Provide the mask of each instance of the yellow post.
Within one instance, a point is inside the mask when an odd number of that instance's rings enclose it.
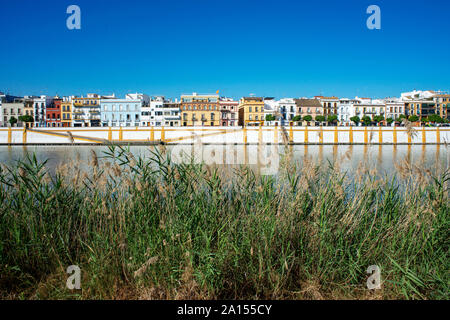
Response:
[[[119,129],[119,141],[122,141],[123,139],[123,130],[121,126]]]
[[[408,144],[412,144],[412,138],[410,132],[406,133],[408,134]]]
[[[154,127],[152,126],[150,130],[150,141],[152,141],[153,143],[154,139]]]
[[[274,131],[274,144],[278,144],[278,126],[275,126]]]
[[[309,137],[308,130],[308,126],[305,127],[305,131],[304,135],[305,133],[304,142],[305,144],[309,143]]]
[[[368,144],[368,132],[367,127],[365,127],[364,132],[364,144]]]
[[[334,144],[338,144],[339,143],[338,138],[338,128],[339,127],[335,126],[334,133]]]
[[[24,127],[23,132],[23,144],[26,144],[27,142],[27,131],[26,127]]]
[[[8,127],[8,144],[11,144],[12,142],[12,131],[11,127]]]
[[[262,127],[260,124],[258,134],[258,143],[261,144],[262,144],[263,137],[262,136]]]
[[[422,128],[422,143],[425,144],[426,144],[426,133],[424,125]]]
[[[353,133],[352,126],[350,126],[349,131],[349,140],[350,144],[353,144]]]
[[[247,130],[245,125],[244,124],[243,133],[243,143],[246,144],[247,144]]]
[[[109,127],[108,134],[108,140],[111,141],[112,141],[112,129],[113,128]]]
[[[436,132],[436,143],[439,144],[440,144],[440,131],[439,127],[437,127]]]
[[[393,128],[393,142],[395,146],[397,143],[397,131],[395,125]]]
[[[293,143],[293,128],[292,123],[290,123],[289,136],[289,142],[292,143]]]
[[[164,126],[162,126],[161,131],[161,142],[164,142],[165,140],[165,131]]]
[[[323,127],[321,124],[320,128],[319,139],[319,143],[322,144],[323,144]]]
[[[380,125],[379,130],[379,144],[382,144],[383,142],[383,137],[382,128]]]

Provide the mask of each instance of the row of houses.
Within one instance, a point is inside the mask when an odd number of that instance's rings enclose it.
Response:
[[[354,117],[362,118],[367,117],[373,119],[377,117],[396,120],[403,115],[408,116],[414,115],[421,119],[435,114],[444,119],[450,119],[450,94],[434,91],[415,91],[402,93],[400,97],[380,99],[363,98],[357,97],[351,99],[334,97],[316,96],[312,98],[284,98],[277,100],[272,97],[243,97],[239,101],[216,94],[185,94],[176,100],[167,99],[163,96],[150,96],[138,93],[128,94],[123,98],[118,98],[114,95],[106,96],[95,94],[88,94],[84,97],[72,96],[68,97],[32,96],[17,97],[0,93],[0,125],[26,126],[41,127],[92,127],[185,126],[237,126],[257,124],[284,125],[294,122],[306,121],[314,123],[322,122],[331,116],[341,125],[349,125]]]

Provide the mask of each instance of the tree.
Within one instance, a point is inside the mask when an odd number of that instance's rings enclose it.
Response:
[[[440,116],[436,114],[433,114],[429,116],[428,115],[427,119],[429,122],[436,123],[442,123],[443,121],[443,120]]]
[[[23,115],[18,117],[19,121],[24,122],[34,122],[34,118],[32,116],[28,115]]]
[[[351,121],[355,123],[355,125],[358,125],[359,124],[361,120],[360,120],[359,116],[354,116],[350,118]]]
[[[264,120],[269,121],[275,121],[276,119],[276,117],[270,114],[268,114],[267,116],[266,114],[266,119]]]
[[[377,116],[375,116],[373,120],[373,121],[377,123],[377,124],[381,122],[385,119],[383,116],[379,115]]]
[[[323,122],[325,121],[325,117],[321,115],[317,115],[315,118],[316,121],[319,122]]]
[[[327,118],[327,122],[329,123],[333,123],[333,124],[337,122],[338,120],[338,119],[337,115],[329,115]]]
[[[16,124],[18,121],[14,116],[9,119],[9,124],[10,122],[11,126],[15,126],[13,125]]]
[[[407,119],[407,116],[403,114],[398,117],[398,121],[401,122],[403,118],[404,119]]]
[[[393,118],[389,118],[385,120],[387,121],[386,122],[390,125],[394,122],[394,119]]]
[[[420,118],[416,115],[412,115],[407,119],[411,122],[417,122],[419,119]]]
[[[298,125],[300,125],[301,120],[302,122],[302,117],[299,115],[295,116],[294,116],[292,120],[293,122],[297,122]]]
[[[369,116],[364,116],[362,119],[362,121],[364,124],[366,126],[370,124],[371,124],[372,120]]]
[[[303,117],[303,120],[307,122],[309,124],[310,121],[312,121],[312,116],[311,115],[307,115]]]

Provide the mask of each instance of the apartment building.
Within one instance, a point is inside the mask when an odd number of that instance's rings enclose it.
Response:
[[[265,114],[264,107],[264,98],[260,97],[244,97],[240,99],[238,108],[239,118],[239,125],[258,124],[265,120],[264,118]]]
[[[27,127],[28,126],[32,127],[34,124],[34,99],[37,97],[29,96],[25,96],[24,99],[24,114],[33,118],[33,122],[27,123]]]
[[[351,124],[351,120],[350,119],[355,116],[357,116],[361,118],[363,116],[359,109],[357,109],[357,105],[361,104],[361,100],[357,99],[340,98],[337,113],[339,123],[342,124],[347,125]]]
[[[385,120],[390,118],[396,120],[398,120],[400,116],[405,114],[405,103],[396,98],[386,98],[388,99],[384,99],[384,102],[386,107],[385,112],[386,112],[385,116]]]
[[[323,116],[324,113],[322,105],[318,99],[310,99],[303,98],[299,99],[295,99],[296,106],[297,110],[297,115],[299,115],[303,118],[308,115],[312,117],[312,118],[314,122],[315,117],[319,115]]]
[[[201,95],[196,93],[191,94],[182,95],[180,105],[182,126],[220,126],[220,111],[219,94],[205,94]]]
[[[221,116],[220,120],[221,124],[221,126],[237,126],[239,117],[238,110],[239,102],[234,100],[230,98],[223,97],[219,99],[219,103]]]
[[[356,115],[362,119],[362,118],[367,116],[371,118],[372,120],[377,116],[381,116],[385,117],[385,111],[386,107],[385,103],[381,100],[373,100],[366,98],[362,98],[364,99],[360,99],[360,103],[355,106],[356,108]]]
[[[42,96],[34,98],[33,100],[34,108],[34,126],[37,127],[45,127],[46,125],[46,111],[47,107],[51,105],[53,98],[49,96],[43,95]]]
[[[406,115],[410,116],[414,115],[418,116],[420,120],[423,118],[433,114],[439,114],[439,110],[437,110],[437,102],[435,99],[437,92],[429,90],[425,91],[414,90],[414,91],[401,94],[401,100],[405,103],[405,107]]]
[[[19,118],[21,116],[24,114],[24,98],[14,98],[14,100],[3,100],[9,102],[4,102],[1,104],[1,108],[2,126],[5,127],[10,125],[10,121],[13,117],[16,121],[16,124],[12,125],[15,126],[21,126],[23,125]]]
[[[62,126],[61,117],[61,106],[63,99],[58,97],[55,97],[52,101],[50,105],[46,108],[46,126],[49,127],[60,127]]]
[[[284,98],[277,101],[278,111],[280,117],[280,121],[281,125],[288,125],[293,119],[296,116],[297,112],[297,107],[295,99],[289,98]]]
[[[144,99],[137,95],[128,95],[123,99],[109,98],[100,100],[101,112],[101,125],[104,127],[136,127],[140,126],[141,122],[141,113],[142,107],[144,103]]]
[[[441,118],[450,120],[450,94],[438,93],[433,98],[434,101],[436,105],[436,112]]]
[[[63,99],[61,103],[61,119],[62,127],[70,127],[73,125],[72,122],[72,98],[70,97],[63,97]]]
[[[339,98],[334,96],[330,97],[318,96],[313,97],[318,100],[321,104],[323,108],[323,115],[326,117],[330,115],[337,115],[338,113],[338,109],[340,102]]]

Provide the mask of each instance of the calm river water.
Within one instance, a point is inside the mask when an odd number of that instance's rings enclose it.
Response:
[[[403,161],[407,161],[412,164],[419,164],[431,169],[438,167],[443,168],[448,168],[450,163],[450,154],[448,147],[432,145],[422,146],[394,146],[388,145],[380,146],[376,145],[370,146],[301,146],[297,145],[290,147],[293,152],[293,159],[301,165],[305,158],[324,163],[338,161],[342,169],[350,171],[355,170],[361,161],[376,167],[380,173],[392,173],[396,170],[394,164]],[[199,162],[202,158],[206,163],[220,163],[230,165],[248,164],[252,166],[261,167],[268,169],[266,174],[276,174],[279,159],[286,151],[285,147],[271,146],[264,146],[259,149],[255,146],[232,145],[228,146],[186,146],[167,146],[176,161],[181,161],[183,154],[186,160],[187,155],[193,155]],[[45,146],[13,147],[1,146],[0,151],[0,163],[11,165],[16,161],[23,159],[28,154],[36,153],[38,160],[48,160],[48,166],[51,168],[63,163],[78,159],[84,161],[89,161],[93,149],[100,158],[108,148],[104,146]],[[135,146],[129,149],[136,156],[150,157],[153,149],[161,147]]]

